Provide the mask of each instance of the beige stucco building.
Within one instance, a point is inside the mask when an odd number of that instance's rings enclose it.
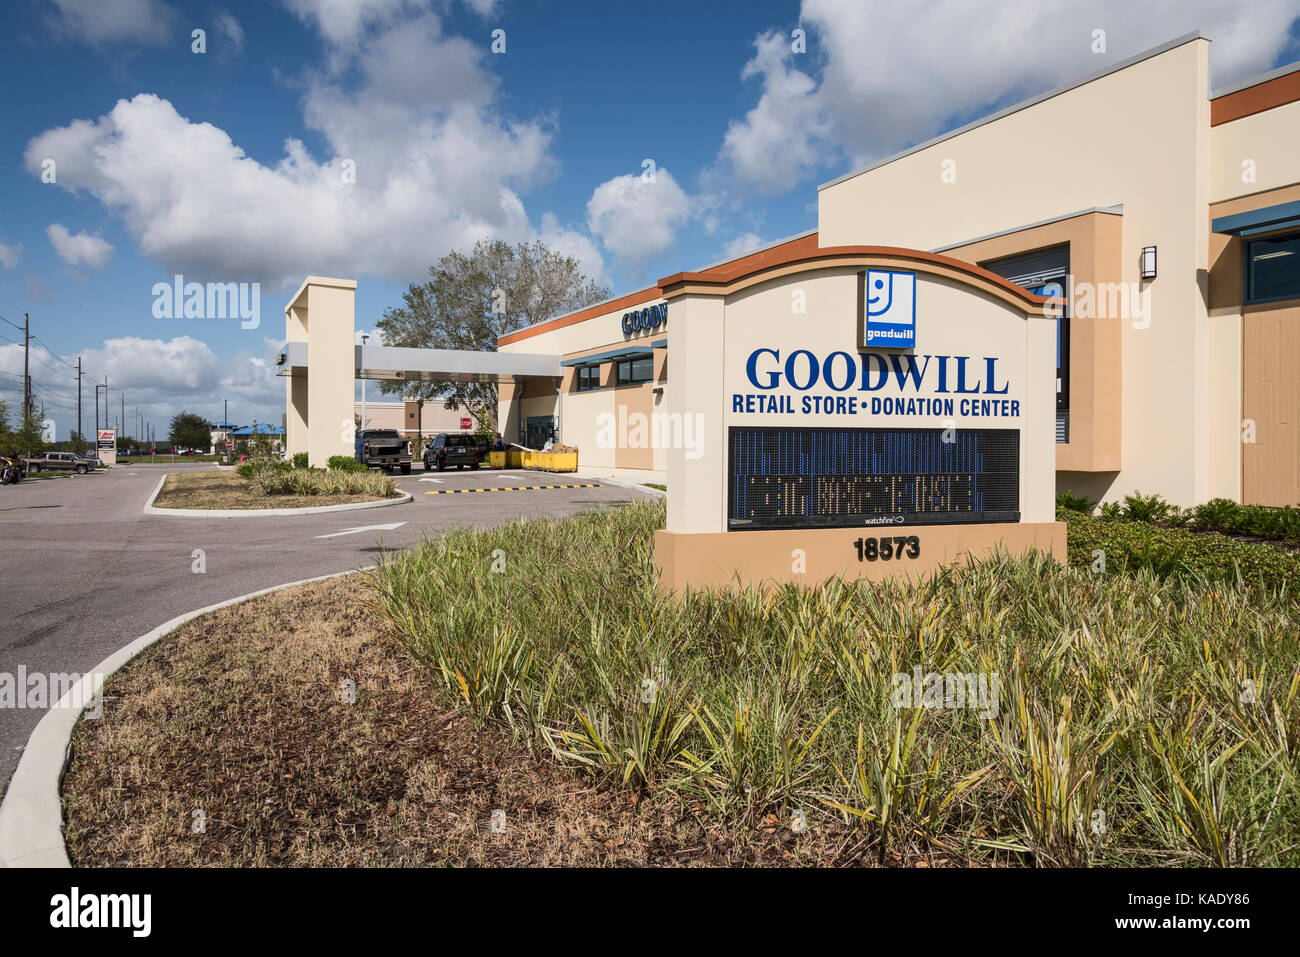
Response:
[[[506,439],[538,447],[549,436],[578,448],[582,470],[640,481],[665,481],[674,444],[636,433],[637,422],[687,412],[731,388],[724,343],[689,345],[699,331],[732,310],[758,325],[789,316],[789,274],[811,271],[802,294],[811,299],[823,285],[846,296],[847,275],[903,248],[975,267],[1055,300],[1056,368],[1040,370],[1055,382],[1053,485],[1110,501],[1139,489],[1187,506],[1219,496],[1273,506],[1300,501],[1300,63],[1216,92],[1208,89],[1208,38],[1184,36],[1078,83],[1027,101],[820,187],[817,230],[728,262],[661,280],[658,284],[505,336],[498,343],[502,354],[559,356],[561,376],[507,377],[501,383],[500,420]],[[722,288],[743,278],[744,290],[686,305],[685,286]],[[724,436],[705,436],[703,457],[722,470]],[[693,508],[690,489],[670,489],[670,530],[674,496],[681,516]],[[1025,521],[1042,519],[1033,504]],[[779,300],[760,291],[779,287]]]

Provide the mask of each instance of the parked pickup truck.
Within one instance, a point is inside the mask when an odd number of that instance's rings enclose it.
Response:
[[[29,473],[35,473],[45,470],[54,471],[58,470],[75,472],[79,474],[85,474],[101,466],[101,462],[96,458],[69,452],[48,452],[40,456],[30,457],[24,457],[23,461]]]
[[[392,472],[396,468],[400,468],[402,474],[411,474],[413,455],[410,441],[402,437],[397,431],[389,429],[358,430],[355,437],[355,460],[365,465],[380,468],[386,472]]]

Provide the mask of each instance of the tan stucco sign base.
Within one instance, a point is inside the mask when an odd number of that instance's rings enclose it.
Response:
[[[932,573],[946,565],[990,557],[999,549],[1016,557],[1036,550],[1066,560],[1065,523],[1052,522],[775,530],[694,534],[657,531],[654,542],[656,565],[660,573],[659,587],[664,590],[792,583],[817,585],[831,578],[881,580],[891,577],[915,577]],[[909,559],[910,544],[900,549],[903,557],[859,561],[856,540],[866,538],[889,538],[893,549],[895,538],[916,538],[918,557]]]

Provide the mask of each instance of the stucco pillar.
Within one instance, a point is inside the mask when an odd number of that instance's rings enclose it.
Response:
[[[288,341],[305,341],[307,345],[307,376],[290,377],[286,390],[286,444],[290,453],[307,452],[311,466],[325,467],[331,455],[353,455],[352,434],[356,369],[355,340],[355,281],[309,276],[286,307],[286,337]]]
[[[1056,452],[1055,439],[1055,375],[1056,319],[1030,315],[1026,320],[1025,414],[1021,438],[1021,523],[1052,523],[1055,519]]]
[[[695,441],[691,450],[680,440],[667,450],[668,481],[666,529],[677,532],[724,532],[726,478],[725,474],[724,385],[720,359],[724,354],[724,301],[721,297],[686,294],[669,302],[674,331],[669,343],[672,372],[666,383],[667,408],[683,416],[683,435],[689,421]]]

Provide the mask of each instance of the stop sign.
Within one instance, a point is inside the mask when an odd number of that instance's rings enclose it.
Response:
[[[471,428],[473,424],[471,417],[462,417],[460,420],[460,428],[466,430]]]

